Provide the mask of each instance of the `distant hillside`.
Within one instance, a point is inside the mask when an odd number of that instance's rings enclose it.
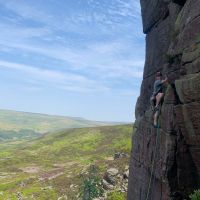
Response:
[[[0,110],[0,140],[15,139],[34,138],[39,136],[44,133],[49,132],[55,131],[68,128],[94,127],[97,126],[110,125],[113,123],[90,121],[82,118],[68,117],[51,115],[32,113],[14,111],[6,110]]]
[[[123,152],[129,155],[131,148],[131,138],[133,130],[133,125],[119,125],[117,126],[110,126],[87,128],[82,128],[70,129],[46,135],[33,141],[25,142],[18,141],[5,143],[0,143],[0,199],[10,199],[17,200],[17,194],[20,193],[24,199],[31,199],[44,200],[49,199],[53,200],[60,199],[66,199],[60,197],[65,195],[71,200],[78,200],[77,195],[82,183],[82,179],[80,175],[90,164],[94,164],[99,167],[100,172],[99,173],[103,175],[106,169],[113,167],[118,168],[121,174],[129,162],[129,157],[114,160],[114,154],[117,152]]]

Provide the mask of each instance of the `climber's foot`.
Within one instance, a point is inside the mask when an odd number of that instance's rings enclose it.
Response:
[[[155,109],[153,105],[150,106],[152,107],[150,107],[153,112],[154,110]]]
[[[158,128],[158,126],[154,124],[154,126],[153,124],[154,128]]]
[[[154,121],[153,125],[155,129],[156,128],[160,128],[158,126],[158,123]]]
[[[152,125],[155,127],[153,128],[159,128],[161,127],[157,124]]]
[[[159,111],[159,106],[155,106],[154,109],[155,112]]]

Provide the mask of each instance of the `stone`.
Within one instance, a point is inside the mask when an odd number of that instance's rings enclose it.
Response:
[[[183,64],[188,63],[190,63],[194,61],[200,57],[200,45],[198,42],[197,44],[193,44],[192,47],[189,48],[184,50],[183,52],[182,61]]]
[[[124,171],[123,177],[124,179],[128,179],[129,175],[129,171],[128,169],[125,173]]]
[[[186,0],[173,0],[173,2],[182,6],[185,4]]]
[[[104,179],[102,181],[103,188],[106,190],[111,190],[115,187],[114,186],[110,184]]]
[[[106,173],[104,177],[104,178],[108,183],[112,185],[116,185],[117,180],[116,177],[109,175],[111,174]]]
[[[117,176],[119,171],[117,171],[119,170],[115,168],[111,168],[109,169],[108,169],[104,176],[104,178],[108,183],[112,185],[116,185],[117,181]]]
[[[94,200],[105,200],[105,198],[101,197],[97,198],[92,199]]]
[[[112,176],[116,176],[119,172],[118,169],[114,168],[111,168],[107,170],[107,173]]]
[[[200,102],[194,102],[183,105],[179,105],[175,107],[177,121],[177,125],[178,125],[188,145],[198,145],[200,142]]]
[[[166,16],[168,11],[167,3],[161,0],[141,0],[142,13],[143,23],[143,27],[144,33],[148,33],[151,29],[158,21]]]
[[[17,199],[19,200],[23,200],[22,194],[19,192],[17,192]]]
[[[199,58],[195,60],[191,63],[188,63],[183,66],[182,67],[183,70],[184,68],[185,74],[183,75],[194,74],[198,72],[200,72],[200,58]]]
[[[114,160],[122,158],[126,158],[130,156],[129,155],[125,153],[121,152],[117,152],[119,153],[115,153],[114,158]]]
[[[129,166],[127,164],[125,167],[125,170],[129,170]]]
[[[161,112],[162,117],[160,119],[160,124],[163,130],[164,130],[169,133],[173,133],[174,129],[175,129],[174,116],[174,108],[173,104],[163,104]]]
[[[191,46],[196,43],[199,37],[200,27],[200,22],[199,18],[200,14],[200,8],[199,10],[200,4],[200,2],[198,1],[192,0],[188,0],[184,6],[182,10],[177,18],[175,26],[175,31],[177,32],[177,36],[178,36],[171,44],[171,46],[168,52],[172,55],[176,55],[182,53],[183,50]]]
[[[189,103],[195,101],[199,101],[200,99],[200,73],[195,73],[197,74],[189,75],[185,76],[183,79],[177,80],[176,80],[175,84],[176,90],[178,94],[179,98],[182,103]]]
[[[166,63],[166,53],[169,47],[170,37],[169,33],[170,29],[170,22],[169,18],[166,18],[165,20],[153,29],[152,30],[146,37],[146,56],[144,72],[143,78],[145,79],[151,76],[152,76],[151,82],[152,81],[154,81],[155,77],[155,73],[159,70],[161,70],[163,65]],[[146,91],[149,88],[145,86]],[[148,85],[152,85],[152,83]]]
[[[58,200],[68,200],[68,197],[65,195],[62,196],[57,199]]]
[[[176,86],[168,84],[165,92],[164,100],[164,104],[172,104],[172,105],[176,103],[177,102],[176,95],[174,88]]]

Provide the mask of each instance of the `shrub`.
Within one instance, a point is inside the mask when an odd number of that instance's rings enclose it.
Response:
[[[200,200],[200,189],[198,190],[196,190],[189,196],[191,200]]]
[[[123,193],[115,191],[111,192],[108,194],[107,200],[125,200],[125,195]]]
[[[88,171],[85,175],[81,176],[83,177],[83,181],[81,189],[81,196],[82,200],[91,200],[97,197],[98,197],[102,196],[103,192],[103,190],[101,184],[101,180],[99,176],[98,175],[98,170],[96,166],[92,165],[91,165],[88,170]]]

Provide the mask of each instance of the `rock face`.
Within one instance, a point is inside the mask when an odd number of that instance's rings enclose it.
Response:
[[[136,131],[133,137],[133,146],[130,165],[130,170],[128,194],[128,200],[146,200],[148,188],[151,176],[151,172],[153,172],[151,185],[148,200],[169,200],[188,199],[188,195],[195,189],[200,187],[200,0],[141,0],[143,23],[143,29],[146,34],[146,59],[140,96],[138,99],[136,107]],[[155,74],[157,71],[161,71],[168,76],[169,80],[161,110],[160,121],[161,128],[157,130],[152,125],[152,113],[150,109],[149,99],[152,93]],[[154,158],[156,154],[154,169],[151,168]],[[157,149],[155,149],[156,140],[157,138]]]

